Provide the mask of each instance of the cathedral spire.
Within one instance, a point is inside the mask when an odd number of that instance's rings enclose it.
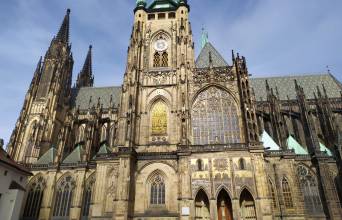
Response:
[[[92,45],[90,45],[89,48],[82,70],[79,74],[77,79],[76,86],[77,88],[86,87],[91,87],[93,86],[94,78],[92,72]]]
[[[203,26],[202,30],[201,41],[201,46],[202,50],[204,47],[208,42],[208,33],[204,28]]]
[[[68,43],[69,41],[69,36],[70,20],[70,9],[67,9],[67,12],[62,23],[62,24],[56,37],[56,41],[57,40],[64,43]]]

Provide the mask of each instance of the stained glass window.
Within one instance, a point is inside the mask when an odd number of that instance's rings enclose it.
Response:
[[[28,193],[25,207],[23,217],[24,220],[28,219],[32,220],[34,219],[38,219],[42,200],[43,196],[44,186],[45,188],[45,183],[44,179],[40,175],[30,186],[29,191]]]
[[[153,67],[160,67],[160,54],[157,52],[155,52],[154,57],[153,63]]]
[[[272,200],[272,202],[273,208],[277,208],[277,203],[276,196],[274,188],[274,186],[271,180],[269,180],[269,188]]]
[[[319,194],[317,183],[315,177],[311,174],[307,168],[301,165],[297,168],[297,172],[300,180],[300,185],[302,192],[304,196],[305,210],[310,214],[321,213],[324,211],[323,210]]]
[[[73,180],[71,176],[66,176],[58,183],[56,191],[55,203],[52,220],[53,219],[59,220],[64,219],[69,219],[71,205],[75,183]]]
[[[207,144],[240,143],[240,134],[239,121],[236,104],[231,95],[227,92],[223,90],[219,89],[215,87],[210,87],[210,88],[200,93],[197,98],[193,105],[191,117],[192,117],[192,127],[193,143],[202,145]]]
[[[163,67],[167,67],[168,65],[168,53],[167,52],[163,52],[162,57],[162,61],[161,66]]]
[[[282,183],[282,187],[284,202],[286,208],[293,208],[293,203],[292,196],[289,184],[286,178],[283,178]]]
[[[156,175],[152,180],[151,184],[150,203],[153,205],[161,205],[165,204],[165,184],[163,179],[160,175]]]
[[[153,106],[151,114],[152,128],[152,135],[166,135],[167,133],[167,107],[164,102],[160,101],[159,101]]]
[[[92,194],[95,183],[95,179],[93,175],[88,181],[87,181],[85,190],[84,195],[83,203],[82,208],[82,215],[83,217],[87,217],[89,216],[89,212],[91,203]]]

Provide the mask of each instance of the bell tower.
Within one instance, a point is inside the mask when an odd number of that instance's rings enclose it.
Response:
[[[120,130],[122,139],[117,141],[119,146],[128,146],[153,145],[157,146],[165,145],[175,146],[181,142],[186,142],[186,127],[187,91],[187,78],[194,66],[194,46],[189,18],[190,7],[185,0],[176,1],[168,0],[155,0],[149,5],[143,0],[138,0],[137,5],[134,11],[134,24],[129,45],[126,72],[124,78],[122,97],[121,116],[120,123],[125,129]]]

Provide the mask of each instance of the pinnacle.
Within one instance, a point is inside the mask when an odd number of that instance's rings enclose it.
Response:
[[[67,9],[67,12],[65,16],[59,31],[57,35],[56,39],[60,41],[60,42],[67,43],[69,42],[69,36],[70,20],[70,14],[71,10],[69,9]]]

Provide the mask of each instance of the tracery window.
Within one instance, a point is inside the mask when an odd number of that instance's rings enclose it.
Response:
[[[271,196],[272,200],[272,204],[273,208],[277,208],[277,203],[276,196],[274,188],[274,186],[271,180],[269,178],[268,182],[269,180],[268,186],[269,184],[269,189]]]
[[[311,174],[307,168],[301,165],[297,167],[297,171],[300,181],[300,185],[302,192],[304,196],[305,210],[310,214],[322,213],[323,211],[318,189],[316,178]]]
[[[282,183],[282,190],[283,194],[284,202],[286,208],[293,208],[293,203],[291,191],[288,181],[286,178],[283,178]]]
[[[160,67],[160,59],[161,61],[160,54],[157,52],[155,52],[153,62],[153,67]]]
[[[198,144],[203,145],[207,144],[230,143],[240,143],[240,130],[239,125],[238,112],[236,104],[231,95],[227,92],[216,87],[210,87],[210,88],[200,93],[194,103],[192,109],[192,130],[193,140],[194,144]]]
[[[165,203],[165,184],[162,176],[158,175],[157,175],[152,179],[151,183],[150,202],[150,204],[155,205],[164,205]]]
[[[71,176],[66,176],[58,183],[56,191],[55,203],[54,208],[53,215],[52,219],[64,220],[69,219],[71,203],[72,202],[73,192],[75,187],[75,183]]]
[[[152,130],[152,135],[166,135],[167,133],[167,107],[165,103],[161,101],[156,102],[153,107],[151,112]]]
[[[82,216],[84,217],[88,217],[89,215],[89,213],[91,202],[93,190],[95,183],[95,177],[93,176],[91,177],[90,177],[86,184],[86,185],[84,193],[84,197],[82,207]]]
[[[161,67],[167,67],[168,65],[168,53],[167,52],[163,52],[162,54],[162,58]]]
[[[43,177],[40,176],[30,185],[25,207],[23,217],[24,220],[28,219],[33,220],[34,220],[38,219],[42,200],[43,196],[43,192],[45,187],[45,182]]]

